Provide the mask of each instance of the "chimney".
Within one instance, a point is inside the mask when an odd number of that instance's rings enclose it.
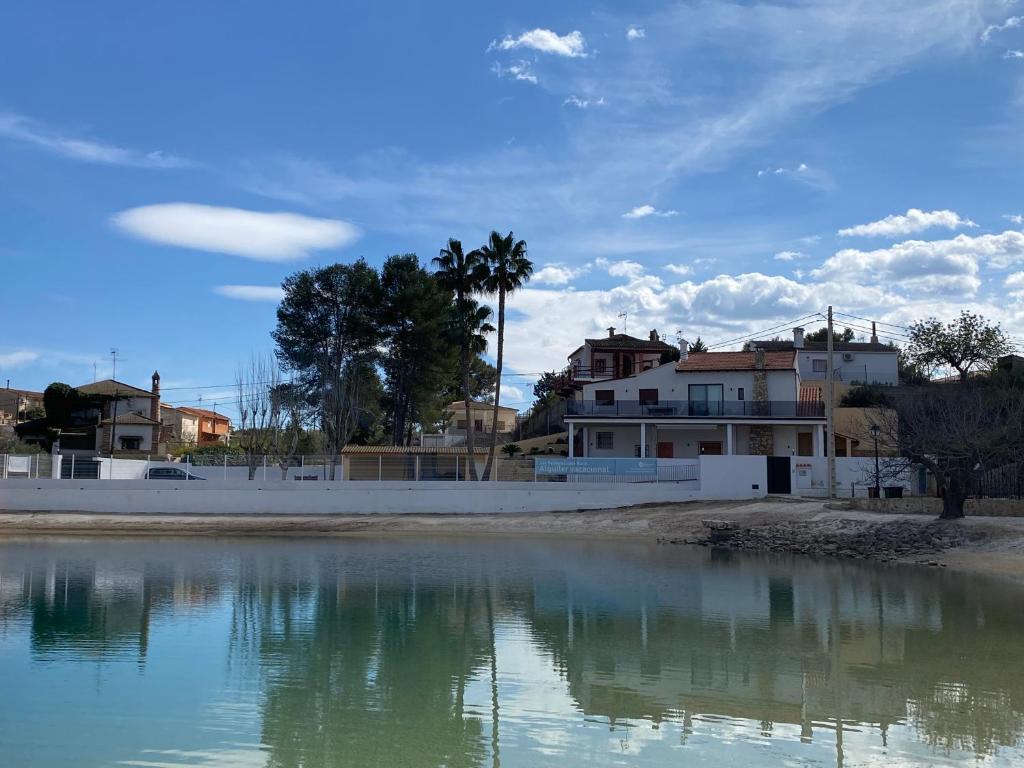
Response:
[[[151,402],[151,409],[150,418],[156,422],[160,422],[160,374],[155,370],[152,376],[152,383],[151,390],[154,396]]]
[[[871,335],[870,339],[871,343],[875,344],[879,343],[878,337],[876,331],[876,325],[875,321],[872,321],[871,328]]]
[[[609,338],[613,337],[615,333],[615,327],[608,327],[607,329]]]
[[[658,333],[656,329],[652,329],[649,334],[649,340],[653,342],[658,341],[659,339]]]
[[[689,348],[689,342],[684,338],[679,336],[680,361],[688,360]]]
[[[804,349],[804,329],[801,327],[793,327],[793,345],[795,349]]]

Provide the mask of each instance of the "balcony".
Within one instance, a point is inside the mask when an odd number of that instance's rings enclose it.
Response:
[[[654,403],[631,400],[618,400],[612,403],[590,400],[568,400],[566,416],[587,416],[605,418],[625,417],[630,418],[747,418],[754,419],[777,418],[824,418],[824,404],[820,402],[774,401],[690,401],[668,400]]]

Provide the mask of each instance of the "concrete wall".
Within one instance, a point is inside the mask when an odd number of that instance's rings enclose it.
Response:
[[[698,492],[676,483],[613,484],[601,483],[469,483],[439,482],[419,483],[397,482],[369,483],[272,481],[253,483],[246,481],[168,482],[154,488],[155,481],[55,480],[0,480],[0,511],[67,511],[122,514],[356,514],[545,512],[616,507],[645,503],[684,501],[700,497]]]
[[[893,513],[939,515],[942,508],[942,500],[936,497],[919,496],[910,498],[896,499],[879,499],[857,498],[850,502],[852,508],[878,512]],[[985,498],[983,499],[968,499],[965,504],[965,515],[972,516],[1024,517],[1024,499],[1003,499]]]
[[[763,456],[702,456],[700,460],[701,474],[701,495],[707,498],[722,499],[758,498],[767,495],[767,462]]]

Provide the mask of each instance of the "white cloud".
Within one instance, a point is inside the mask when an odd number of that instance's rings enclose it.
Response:
[[[91,140],[61,135],[26,117],[14,114],[0,114],[0,138],[30,145],[57,155],[88,163],[145,168],[179,168],[191,165],[189,161],[170,155],[158,150],[146,152]]]
[[[1006,220],[1018,225],[1024,224],[1024,215],[1020,214],[1006,214],[1002,216]]]
[[[808,258],[807,254],[798,251],[788,250],[783,250],[775,254],[773,258],[778,261],[784,261],[788,262],[798,259]]]
[[[628,40],[633,41],[644,39],[646,36],[645,28],[632,26],[627,29],[626,36]]]
[[[831,278],[880,284],[899,283],[906,289],[927,294],[974,295],[980,285],[978,274],[982,264],[999,270],[1024,261],[1024,232],[1007,231],[1000,234],[989,234],[973,237],[962,235],[947,240],[931,241],[911,240],[895,244],[888,248],[869,251],[854,249],[841,249],[811,274],[817,279]]]
[[[1024,60],[1024,50],[1014,49],[1008,49],[1004,52],[1003,59],[1017,59]]]
[[[636,219],[645,218],[650,216],[663,217],[672,217],[678,215],[678,211],[674,210],[669,210],[661,211],[648,204],[635,207],[625,213],[622,214],[622,218],[631,219]]]
[[[872,222],[838,230],[838,235],[843,237],[854,236],[897,236],[915,233],[934,227],[944,227],[951,230],[959,228],[974,228],[978,225],[953,211],[946,209],[927,212],[912,207],[904,214],[893,214]]]
[[[525,61],[519,61],[504,67],[496,62],[492,67],[492,71],[499,77],[508,77],[520,81],[528,82],[535,85],[539,82],[537,76],[532,72],[529,62]]]
[[[544,266],[533,274],[531,279],[531,283],[552,285],[557,286],[566,285],[578,276],[589,270],[589,264],[578,267],[571,267],[561,263],[551,263]]]
[[[284,290],[279,286],[235,285],[221,285],[214,288],[214,292],[227,298],[253,302],[270,302],[279,303],[284,297]]]
[[[311,251],[341,248],[354,242],[361,234],[356,227],[346,221],[313,218],[297,214],[278,212],[271,213],[187,203],[172,203],[146,206],[126,210],[112,217],[113,224],[122,231],[144,240],[199,250],[231,254],[262,261],[280,262],[301,259]]]
[[[693,271],[691,266],[682,264],[665,264],[662,268],[667,271],[679,276],[689,276]]]
[[[604,106],[605,102],[603,96],[595,100],[587,98],[580,98],[574,95],[570,95],[563,103],[565,105],[570,105],[582,109],[586,109],[592,106]]]
[[[1010,296],[1017,299],[1024,300],[1024,272],[1017,272],[1007,277],[1003,283],[1008,290]]]
[[[645,269],[642,265],[637,262],[630,260],[621,260],[613,261],[603,258],[598,258],[595,262],[597,266],[607,271],[610,276],[617,277],[624,277],[633,280],[638,279],[644,275]]]
[[[1001,23],[990,25],[984,29],[981,35],[982,42],[988,42],[994,34],[1019,27],[1024,25],[1024,16],[1011,16]]]
[[[516,38],[508,36],[500,41],[493,41],[487,50],[510,50],[522,48],[526,48],[546,53],[573,58],[586,56],[585,41],[580,31],[573,31],[563,36],[547,29],[537,28],[524,33]]]
[[[34,351],[24,350],[17,350],[9,353],[0,353],[0,368],[17,368],[34,362],[40,359],[40,355]]]

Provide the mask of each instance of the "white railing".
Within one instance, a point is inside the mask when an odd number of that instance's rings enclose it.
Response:
[[[50,478],[52,473],[52,457],[44,452],[34,454],[0,454],[0,478],[6,479],[27,478]]]

